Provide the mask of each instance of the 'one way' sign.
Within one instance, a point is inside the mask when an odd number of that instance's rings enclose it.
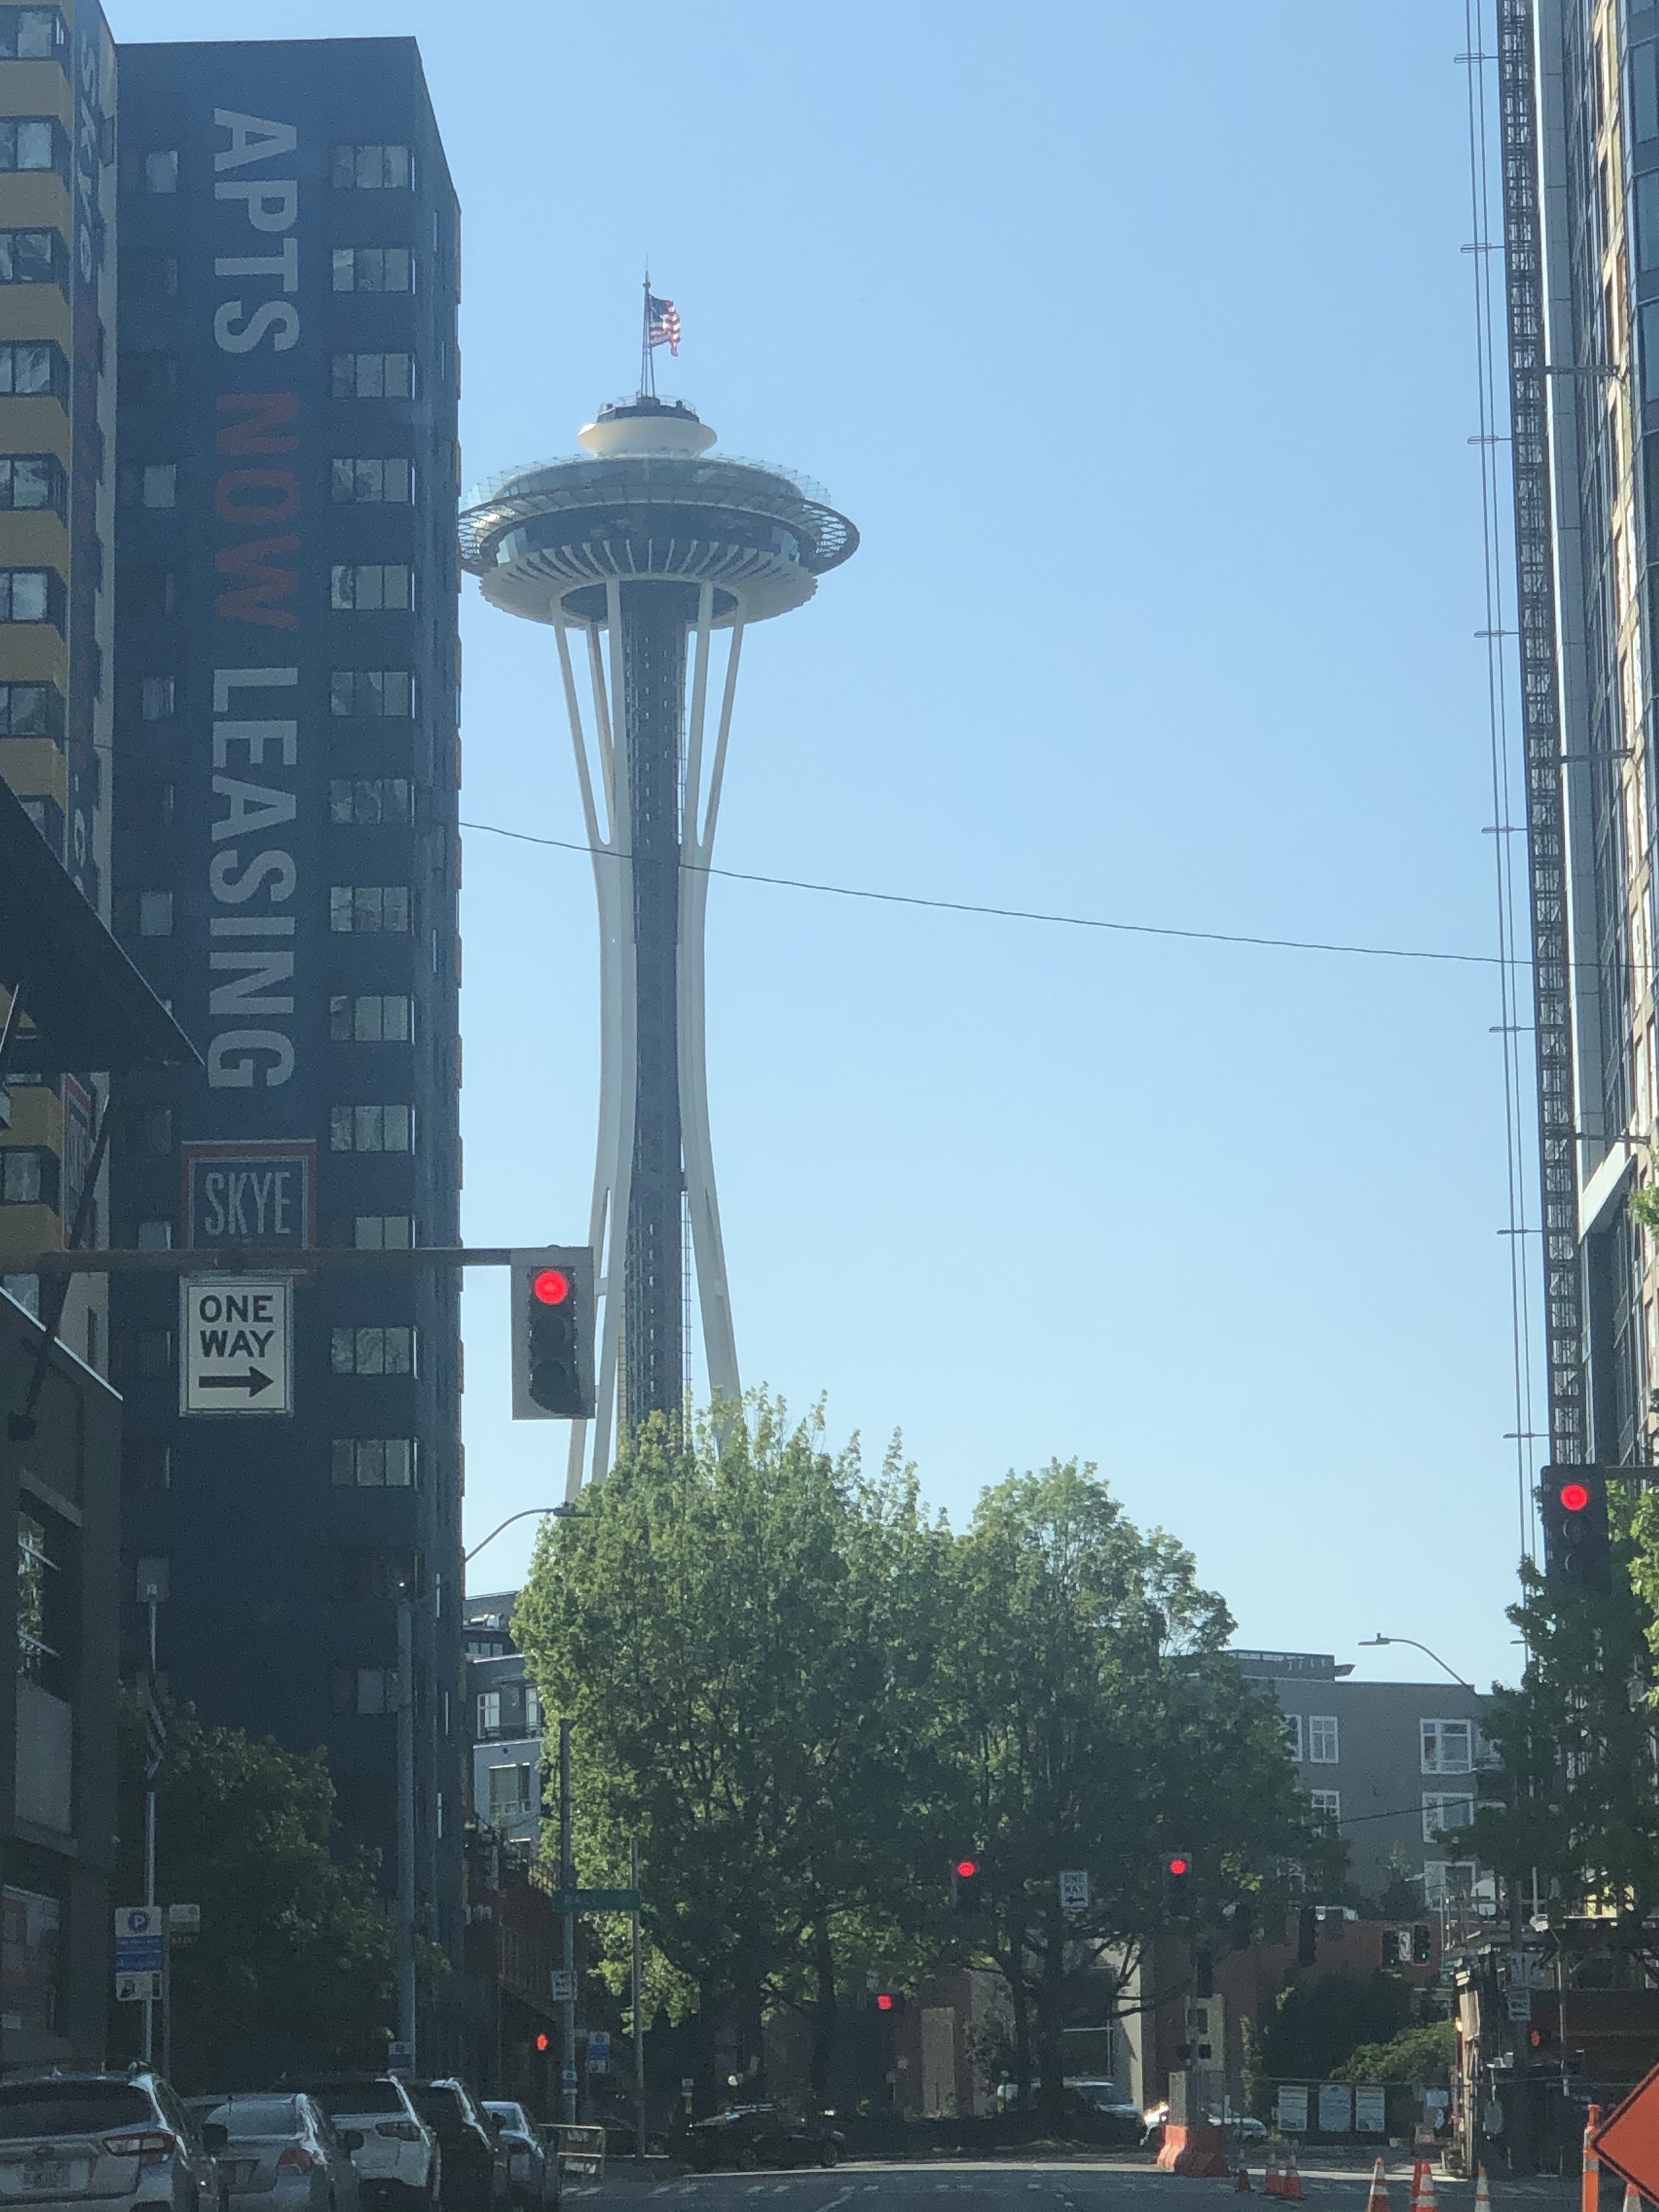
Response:
[[[182,1279],[180,1287],[180,1413],[289,1415],[293,1410],[292,1364],[292,1283],[288,1278],[249,1279],[215,1275]]]

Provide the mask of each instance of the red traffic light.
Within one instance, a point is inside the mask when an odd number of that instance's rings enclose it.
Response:
[[[1167,1869],[1171,1875],[1181,1876],[1187,1875],[1189,1871],[1189,1862],[1184,1856],[1176,1855],[1170,1857],[1167,1863]]]
[[[556,1305],[563,1303],[570,1295],[570,1279],[565,1273],[556,1268],[546,1268],[537,1273],[532,1281],[533,1296],[543,1304]]]
[[[1571,1513],[1582,1512],[1589,1505],[1592,1493],[1582,1482],[1572,1481],[1563,1485],[1559,1492],[1559,1501],[1565,1510]]]
[[[538,2033],[535,2040],[535,2047],[538,2053],[545,2053],[550,2046],[550,2039],[546,2031]]]
[[[954,1871],[960,1879],[969,1880],[975,1876],[979,1871],[977,1862],[971,1858],[963,1858],[956,1863]]]
[[[896,1999],[891,1992],[884,1990],[877,1994],[875,2001],[877,2010],[885,2013],[891,2013],[895,2008]]]

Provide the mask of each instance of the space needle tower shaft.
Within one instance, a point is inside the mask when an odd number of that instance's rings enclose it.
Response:
[[[601,1036],[599,1126],[591,1223],[599,1301],[597,1418],[573,1432],[567,1495],[607,1471],[620,1437],[653,1412],[680,1415],[687,1400],[684,1229],[689,1223],[708,1382],[715,1398],[736,1399],[740,1383],[715,1185],[706,1080],[704,951],[708,886],[743,641],[747,625],[805,604],[820,575],[856,550],[857,532],[815,489],[787,471],[711,454],[715,434],[684,404],[644,394],[606,409],[579,434],[583,456],[514,472],[479,489],[462,511],[462,556],[494,605],[552,627],[599,907]]]

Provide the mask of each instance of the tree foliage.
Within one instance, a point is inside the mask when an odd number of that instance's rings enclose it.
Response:
[[[1404,2029],[1385,2042],[1361,2045],[1328,2078],[1376,2085],[1406,2085],[1418,2087],[1444,2087],[1449,2081],[1455,2050],[1456,2027],[1451,2021],[1443,2021]]]
[[[801,1424],[763,1396],[714,1427],[645,1423],[577,1518],[546,1528],[514,1626],[548,1711],[571,1717],[579,1872],[583,1881],[621,1880],[638,1841],[653,1991],[699,2026],[701,2094],[713,2091],[714,2036],[724,2030],[754,2052],[763,2012],[789,2003],[812,2014],[821,2092],[836,1996],[872,1972],[912,1984],[944,1964],[995,1963],[1012,1990],[1020,2081],[1035,2057],[1059,2096],[1062,2029],[1083,1970],[1110,1960],[1121,1981],[1160,1915],[1158,1854],[1171,1843],[1193,1850],[1200,1869],[1200,1938],[1213,1947],[1247,1938],[1260,1916],[1281,1911],[1291,1862],[1325,1863],[1331,1844],[1307,1812],[1276,1710],[1219,1655],[1232,1623],[1172,1538],[1137,1533],[1093,1468],[1057,1465],[989,1490],[961,1536],[923,1511],[915,1474],[895,1449],[872,1479],[854,1447],[832,1458],[817,1417]],[[948,1867],[964,1850],[983,1859],[989,1909],[972,1923],[951,1914]],[[1057,1875],[1075,1867],[1091,1875],[1089,1913],[1061,1921]]]
[[[175,2069],[186,2086],[226,2087],[223,2069],[245,2051],[253,2068],[290,2058],[297,2064],[382,2063],[394,2007],[394,1932],[368,1853],[343,1863],[331,1854],[335,1797],[322,1749],[300,1756],[234,1729],[203,1726],[189,1710],[171,1715],[157,1788],[157,1895],[163,1903],[188,1902],[201,1905],[201,1936],[174,1950]],[[143,1896],[144,1729],[135,1698],[126,1697],[121,1718],[122,1816],[118,1885],[128,1900]]]

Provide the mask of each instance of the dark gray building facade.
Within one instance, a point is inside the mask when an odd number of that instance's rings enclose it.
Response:
[[[414,42],[394,39],[126,46],[120,51],[120,247],[113,874],[131,951],[203,1052],[203,1067],[118,1085],[111,1227],[118,1245],[257,1248],[265,1264],[313,1244],[376,1249],[459,1243],[457,441],[459,212]],[[398,1854],[397,1708],[405,1686],[414,1699],[417,1928],[459,1958],[465,1720],[461,1698],[458,1306],[453,1273],[319,1271],[297,1283],[292,1417],[180,1415],[176,1282],[126,1277],[113,1291],[112,1358],[128,1407],[123,1525],[125,1558],[167,1563],[159,1657],[168,1692],[204,1718],[329,1753],[345,1846],[375,1849],[390,1892]],[[413,1684],[398,1678],[397,1608],[414,1605]],[[128,1661],[137,1659],[143,1614],[129,1602]]]

